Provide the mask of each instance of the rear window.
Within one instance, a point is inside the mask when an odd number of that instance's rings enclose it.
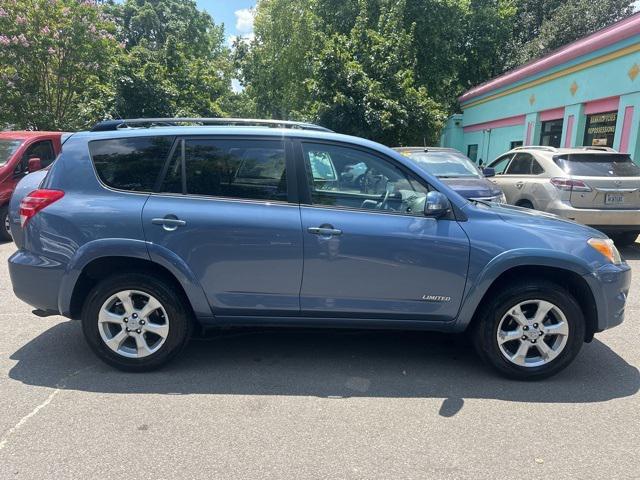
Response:
[[[402,153],[418,163],[430,173],[440,178],[480,178],[480,174],[478,169],[472,161],[461,153],[446,151],[428,151],[420,152],[410,151],[406,153]]]
[[[12,140],[0,139],[0,166],[5,165],[20,146],[24,142],[21,140]]]
[[[553,158],[556,164],[565,172],[570,175],[579,176],[627,177],[634,176],[640,176],[640,167],[634,163],[629,155],[616,153],[579,153],[577,154],[567,154],[555,156]]]
[[[100,180],[108,186],[118,189],[131,191],[148,192],[152,191],[170,151],[174,137],[155,136],[92,141],[89,145],[91,156]]]

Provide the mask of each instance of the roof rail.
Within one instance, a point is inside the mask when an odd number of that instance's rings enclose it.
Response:
[[[522,150],[529,149],[547,151],[553,152],[557,152],[558,151],[555,147],[549,146],[519,146],[512,149],[515,150]]]
[[[253,119],[235,118],[139,118],[135,119],[126,119],[108,120],[97,123],[90,131],[112,131],[129,128],[146,128],[166,126],[177,126],[177,124],[189,123],[206,125],[233,126],[260,126],[276,128],[285,128],[331,132],[332,131],[324,127],[310,123],[281,120]]]

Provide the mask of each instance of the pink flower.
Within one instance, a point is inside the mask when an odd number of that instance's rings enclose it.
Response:
[[[42,34],[47,35],[50,33],[50,30],[48,26],[46,26],[42,28],[41,31]]]
[[[4,10],[4,9],[0,7],[0,18],[5,17],[9,14]]]
[[[24,35],[25,34],[21,34],[18,38],[19,43],[24,47],[29,47],[30,44]]]
[[[8,37],[4,35],[0,35],[0,45],[5,46],[9,45],[11,43],[11,39]]]
[[[26,18],[25,18],[22,16],[17,16],[16,19],[16,23],[22,25],[26,23]]]
[[[50,55],[54,55],[56,52],[56,51],[53,47],[49,47],[48,50],[47,50]]]

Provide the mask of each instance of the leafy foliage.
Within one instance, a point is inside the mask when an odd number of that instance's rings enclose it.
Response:
[[[225,114],[223,106],[225,96],[231,95],[231,80],[232,68],[228,50],[224,45],[224,31],[222,26],[216,25],[208,14],[198,10],[194,0],[126,0],[121,4],[112,4],[109,9],[118,27],[118,38],[125,46],[125,53],[116,70],[116,90],[114,114],[122,117],[165,116],[208,116],[217,117]]]
[[[0,0],[0,124],[23,128],[71,130],[88,126],[101,118],[151,116],[254,116],[315,121],[341,132],[367,137],[389,144],[435,143],[446,114],[457,110],[456,97],[470,87],[601,28],[632,13],[633,0],[259,0],[255,12],[255,39],[237,39],[231,49],[226,46],[223,26],[215,23],[209,14],[199,11],[194,0]],[[237,78],[245,89],[235,93],[231,82]]]
[[[52,129],[73,129],[82,127],[106,111],[114,93],[110,80],[114,61],[119,55],[119,48],[114,36],[115,25],[94,2],[87,0],[80,2],[72,0],[34,0],[27,2],[12,0],[2,0],[0,7],[0,96],[1,124],[27,128]]]

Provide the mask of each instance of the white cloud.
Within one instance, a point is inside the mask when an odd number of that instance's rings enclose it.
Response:
[[[241,9],[234,12],[236,19],[236,28],[238,32],[243,33],[250,33],[253,31],[254,15],[254,10],[251,8],[244,8],[246,9]]]
[[[253,32],[245,34],[243,34],[238,36],[234,35],[229,35],[227,38],[227,45],[230,49],[232,47],[234,43],[238,38],[244,43],[250,43],[254,40],[255,36]]]

